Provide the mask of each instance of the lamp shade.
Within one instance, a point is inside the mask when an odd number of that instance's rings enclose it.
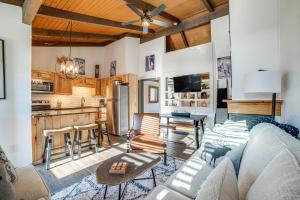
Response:
[[[247,93],[280,93],[281,91],[281,73],[277,71],[255,71],[257,72],[248,73],[245,78],[244,92]]]

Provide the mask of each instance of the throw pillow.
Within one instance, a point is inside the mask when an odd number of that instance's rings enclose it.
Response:
[[[280,127],[282,129],[286,132],[293,136],[294,137],[296,137],[296,139],[299,134],[299,129],[291,125],[285,124],[281,124]]]
[[[8,180],[9,175],[8,175],[5,167],[5,163],[2,161],[0,161],[0,199],[10,200],[14,200],[16,199],[16,195],[15,190],[13,184],[9,181]]]
[[[227,154],[225,156],[229,157],[232,162],[233,165],[235,170],[235,174],[238,175],[239,170],[242,157],[243,153],[247,143],[243,143],[245,144],[239,144],[241,145],[237,147],[232,149],[231,151],[227,152]]]
[[[8,175],[8,181],[9,181],[14,184],[15,183],[16,183],[17,178],[17,174],[16,170],[12,164],[7,158],[3,150],[0,145],[0,161],[3,162]]]
[[[277,122],[272,119],[273,118],[267,117],[257,117],[257,118],[249,120],[248,119],[246,123],[247,123],[248,132],[249,130],[250,132],[252,128],[258,124],[263,123],[269,123],[274,125],[278,127],[280,127],[280,123]]]
[[[258,124],[263,123],[268,123],[272,124],[276,126],[293,136],[297,138],[297,137],[299,134],[299,129],[291,125],[285,124],[281,124],[268,117],[258,117],[258,118],[247,121],[247,127],[250,132],[252,128]]]
[[[238,146],[232,147],[232,150],[227,152],[224,156],[218,159],[217,158],[216,165],[217,165],[226,157],[230,158],[230,160],[231,160],[235,170],[235,173],[238,177],[238,174],[243,153],[247,143],[243,143]]]
[[[233,166],[233,165],[229,158],[226,157],[211,173],[207,178],[207,179],[202,185],[197,195],[196,200],[238,200],[239,197],[238,192],[237,180]]]
[[[258,177],[251,187],[246,196],[246,200],[266,200],[270,199],[275,200],[293,200],[300,199],[300,167],[298,162],[292,153],[286,149],[282,150],[277,156],[273,158],[270,162]]]

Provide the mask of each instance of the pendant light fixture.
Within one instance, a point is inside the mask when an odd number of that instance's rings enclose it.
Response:
[[[79,66],[75,59],[72,56],[72,21],[70,21],[67,27],[66,33],[67,32],[69,31],[69,56],[67,57],[64,56],[59,58],[59,57],[57,58],[56,65],[56,72],[60,74],[59,75],[65,79],[75,79],[78,77],[79,73]]]

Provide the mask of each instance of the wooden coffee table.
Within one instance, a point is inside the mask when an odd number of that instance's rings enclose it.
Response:
[[[119,185],[119,189],[118,198],[120,200],[123,196],[125,190],[129,181],[134,180],[138,180],[153,179],[153,184],[155,188],[156,184],[155,175],[153,168],[159,163],[161,159],[159,155],[147,153],[124,153],[119,155],[118,155],[102,162],[97,168],[96,173],[96,180],[98,184],[102,184],[106,185],[104,195],[105,200],[106,196],[108,186]],[[109,170],[113,162],[128,162],[129,164],[128,170],[126,174],[122,175],[109,174]],[[140,178],[136,178],[144,173],[151,169],[152,177]],[[122,190],[122,184],[125,183],[123,191]]]

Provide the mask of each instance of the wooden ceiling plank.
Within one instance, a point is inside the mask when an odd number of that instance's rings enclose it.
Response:
[[[180,32],[184,45],[186,46],[184,47],[189,47],[189,45],[186,35],[184,31],[182,31]]]
[[[63,10],[50,7],[46,6],[41,6],[38,12],[38,15],[40,15],[48,17],[58,18],[63,19],[76,21],[80,22],[87,23],[102,25],[108,26],[125,29],[133,30],[138,31],[142,31],[142,27],[134,25],[130,25],[124,26],[123,27],[122,22],[119,22],[111,20],[91,16],[73,12]],[[149,29],[150,34],[151,33],[155,33],[153,29]]]
[[[113,40],[114,41],[118,39],[118,37],[117,36],[101,34],[88,33],[80,32],[72,32],[72,37],[77,38],[92,39],[92,38],[96,39],[100,39]],[[41,29],[32,29],[32,35],[47,36],[64,37],[69,37],[69,32],[57,30]]]
[[[32,41],[32,46],[40,46],[55,47],[59,46],[63,47],[66,46],[70,46],[70,43],[68,42],[61,42],[45,41]],[[96,43],[88,42],[72,42],[71,45],[73,47],[79,46],[94,47],[101,47],[105,46],[110,43],[112,43],[109,41],[107,42]]]
[[[18,6],[22,6],[23,4],[23,0],[0,0],[0,2],[4,3]]]
[[[209,12],[213,12],[214,10],[214,8],[211,3],[210,0],[201,0],[202,2],[205,6]]]
[[[32,24],[32,22],[36,15],[39,9],[43,2],[43,0],[25,0],[23,4],[22,10],[23,14],[23,23],[30,25]]]
[[[224,4],[224,5],[217,7],[214,11],[198,17],[194,19],[181,22],[181,23],[176,26],[164,29],[161,31],[157,32],[153,34],[143,35],[141,39],[141,43],[143,43],[160,37],[170,35],[176,33],[193,28],[199,26],[207,24],[212,20],[226,15],[229,14],[229,6],[228,4]]]
[[[123,0],[126,2],[130,4],[133,4],[138,7],[138,8],[144,10],[142,9],[150,10],[150,11],[156,8],[156,7],[150,4],[140,0]],[[159,14],[159,15],[171,21],[175,22],[180,23],[180,19],[179,19],[176,17],[164,11]]]
[[[118,37],[118,39],[121,39],[125,37],[129,37],[140,38],[140,34],[138,34],[126,32],[127,33],[120,34]]]

